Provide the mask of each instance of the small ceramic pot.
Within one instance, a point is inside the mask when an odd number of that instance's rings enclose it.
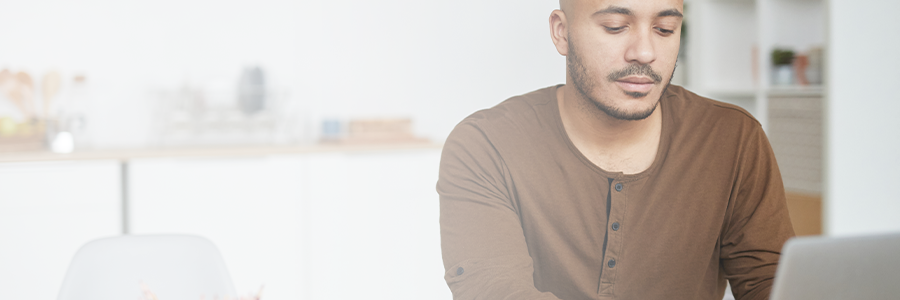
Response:
[[[772,81],[773,85],[779,86],[788,85],[792,85],[794,81],[794,71],[792,65],[780,65],[778,66],[774,66],[772,74]]]

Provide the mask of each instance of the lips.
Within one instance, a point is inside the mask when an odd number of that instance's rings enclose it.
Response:
[[[627,92],[646,93],[650,91],[653,87],[655,85],[655,81],[650,78],[641,76],[627,76],[629,77],[622,78],[615,81],[618,86]]]

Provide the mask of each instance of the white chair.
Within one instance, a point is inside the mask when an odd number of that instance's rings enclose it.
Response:
[[[75,255],[68,270],[58,296],[58,300],[126,300],[147,298],[142,289],[142,284],[160,300],[232,298],[237,295],[226,267],[218,250],[213,243],[202,237],[187,235],[133,235],[94,240],[84,245]]]

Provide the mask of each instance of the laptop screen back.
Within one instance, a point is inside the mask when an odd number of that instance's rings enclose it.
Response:
[[[814,299],[818,300],[841,299],[900,299],[900,233],[873,236],[832,238],[822,237],[808,237],[791,239],[786,244],[782,252],[770,300],[791,300]]]

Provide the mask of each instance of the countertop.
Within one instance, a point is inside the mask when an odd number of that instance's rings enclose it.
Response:
[[[414,142],[412,143],[332,144],[292,145],[226,146],[180,147],[124,149],[90,150],[61,154],[47,151],[33,152],[18,152],[0,153],[0,163],[29,162],[56,161],[103,160],[127,160],[145,158],[192,157],[212,157],[245,156],[337,152],[361,152],[429,149],[441,149],[443,144],[428,142]]]

